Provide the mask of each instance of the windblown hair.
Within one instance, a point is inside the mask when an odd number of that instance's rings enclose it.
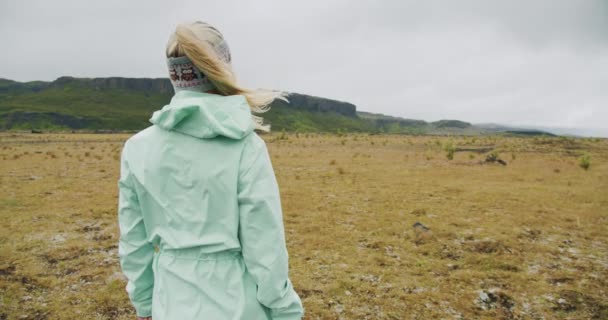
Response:
[[[244,95],[253,113],[262,113],[268,111],[272,102],[276,99],[287,101],[285,92],[261,89],[246,89],[237,84],[231,64],[231,56],[227,46],[222,55],[216,49],[224,39],[219,30],[204,22],[198,21],[179,24],[171,35],[167,44],[166,51],[166,58],[187,56],[199,70],[207,76],[221,94],[226,96],[233,95]],[[257,129],[268,133],[270,129],[270,124],[263,124],[263,117],[252,115]]]

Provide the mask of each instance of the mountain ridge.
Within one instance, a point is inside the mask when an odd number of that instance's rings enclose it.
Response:
[[[82,78],[63,76],[53,81],[36,81],[22,82],[0,78],[0,130],[28,129],[37,130],[109,130],[113,131],[128,130],[139,130],[151,125],[148,121],[150,115],[168,103],[173,94],[173,88],[168,78],[136,78],[118,77]],[[351,132],[422,134],[461,134],[472,135],[501,132],[474,125],[468,122],[457,120],[442,120],[431,122],[357,110],[354,104],[338,100],[295,93],[289,93],[289,103],[277,99],[271,106],[270,111],[260,114],[275,131],[328,132]],[[548,133],[540,131],[536,134],[542,135]]]

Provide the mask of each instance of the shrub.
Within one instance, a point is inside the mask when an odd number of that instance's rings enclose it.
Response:
[[[494,162],[498,160],[499,159],[499,155],[498,152],[494,151],[493,151],[487,155],[486,158],[486,162]]]
[[[590,168],[591,162],[591,156],[587,153],[585,154],[579,158],[579,166],[584,169],[587,170]]]
[[[278,139],[281,140],[287,140],[288,138],[285,130],[284,128],[281,130],[281,134]]]
[[[444,145],[444,149],[446,152],[446,156],[448,160],[453,160],[456,149],[452,141],[450,141]]]

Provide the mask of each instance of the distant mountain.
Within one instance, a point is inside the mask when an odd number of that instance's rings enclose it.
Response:
[[[0,79],[0,130],[26,129],[47,130],[108,130],[113,131],[140,130],[150,125],[148,120],[153,112],[168,104],[174,92],[169,79],[129,78],[114,77],[106,78],[83,78],[61,77],[51,82],[40,81],[18,82],[6,79]],[[357,110],[356,106],[351,103],[306,95],[293,93],[288,96],[289,103],[278,100],[272,104],[270,111],[261,114],[274,131],[325,132],[359,132],[382,133],[435,134],[459,134],[473,135],[511,131],[520,134],[511,128],[485,125],[477,125],[457,120],[443,120],[431,122],[403,118]],[[539,131],[533,134],[547,134]]]
[[[491,132],[527,132],[551,135],[565,136],[582,137],[608,137],[608,127],[603,129],[597,128],[553,127],[545,126],[505,125],[493,123],[481,123],[477,124],[474,124],[475,126]]]

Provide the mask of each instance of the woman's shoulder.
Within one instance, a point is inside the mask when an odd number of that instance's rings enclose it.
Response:
[[[127,147],[129,145],[137,144],[141,141],[145,141],[149,136],[155,134],[153,133],[159,130],[153,125],[151,125],[137,132],[125,140],[123,144],[123,147]]]
[[[265,149],[266,147],[266,141],[254,130],[245,137],[244,136],[243,141],[244,149],[254,150]]]

